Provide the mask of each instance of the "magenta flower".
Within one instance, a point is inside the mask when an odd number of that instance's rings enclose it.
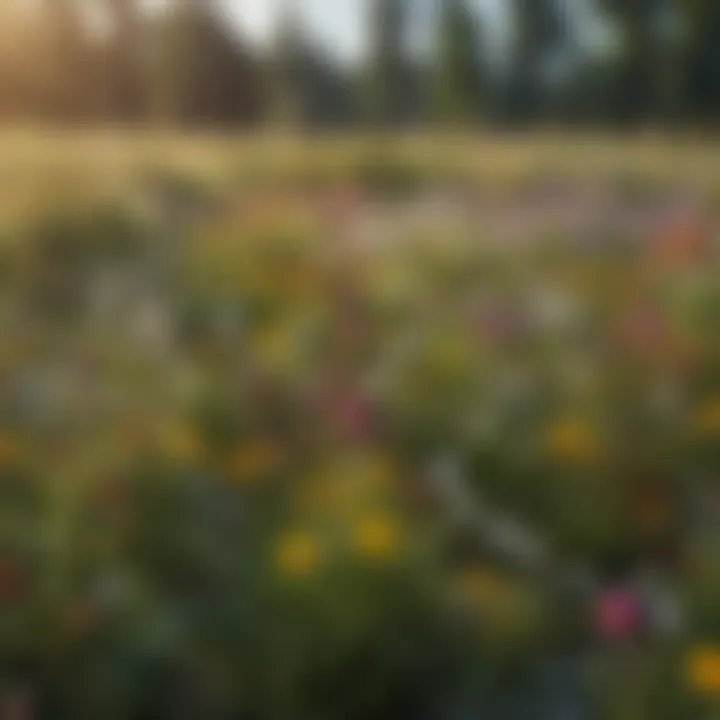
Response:
[[[640,629],[642,613],[640,603],[635,593],[628,589],[620,588],[614,588],[603,592],[597,602],[595,609],[595,627],[599,634],[607,640],[616,641],[628,640],[636,636]]]

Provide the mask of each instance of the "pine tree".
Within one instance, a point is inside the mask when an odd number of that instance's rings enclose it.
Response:
[[[563,43],[563,20],[560,16],[557,0],[513,0],[514,21],[514,34],[511,55],[510,90],[510,113],[515,120],[535,120],[540,115],[546,98],[544,92],[545,71],[553,53],[558,51]]]
[[[280,127],[290,128],[302,122],[304,112],[302,92],[302,67],[304,60],[303,35],[299,3],[295,0],[283,0],[279,11],[274,53],[270,65],[270,109],[271,121]]]
[[[109,0],[109,7],[113,22],[114,33],[111,43],[111,69],[113,80],[111,91],[112,99],[112,110],[115,117],[137,119],[147,110],[143,79],[145,72],[144,62],[145,48],[143,41],[143,23],[139,4],[137,0]]]
[[[153,50],[153,115],[159,123],[171,125],[182,121],[187,109],[187,88],[191,81],[192,73],[190,63],[194,48],[194,37],[193,29],[199,10],[195,0],[170,0],[167,6],[162,20],[158,23]]]
[[[159,29],[159,46],[156,50],[156,109],[160,117],[171,124],[183,122],[196,113],[194,95],[199,84],[203,82],[201,77],[204,58],[201,35],[202,29],[217,11],[215,0],[170,0],[165,13],[165,20]]]
[[[481,42],[478,19],[466,0],[441,0],[439,33],[436,66],[435,109],[436,117],[443,121],[455,123],[467,123],[477,119],[481,108],[484,84],[481,56]]]
[[[80,5],[75,0],[46,0],[41,7],[49,30],[47,39],[48,43],[48,111],[53,115],[68,119],[76,118],[84,113],[85,107],[84,99],[85,83],[84,71],[86,67],[87,41],[81,19]]]
[[[662,86],[666,79],[666,66],[663,60],[666,56],[667,48],[663,41],[661,22],[662,16],[669,6],[668,0],[600,0],[600,7],[614,24],[618,43],[618,49],[614,64],[614,83],[610,99],[615,120],[624,123],[634,123],[657,118],[662,111]]]
[[[173,0],[173,6],[156,25],[157,39],[151,45],[155,52],[154,93],[155,116],[163,122],[205,124],[256,120],[259,116],[261,87],[266,89],[256,65],[244,46],[228,27],[216,0]]]
[[[684,41],[680,53],[682,96],[686,113],[702,122],[708,122],[720,118],[720,4],[715,0],[677,0],[676,4],[679,14],[679,19],[684,31]]]
[[[404,41],[406,14],[405,0],[372,0],[370,37],[371,51],[367,92],[367,117],[374,125],[385,126],[395,123],[400,119],[402,111],[402,81],[405,65]]]

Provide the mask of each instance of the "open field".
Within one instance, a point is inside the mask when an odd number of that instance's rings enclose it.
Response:
[[[360,135],[304,137],[207,133],[181,134],[163,131],[56,131],[0,129],[0,137],[5,167],[29,170],[59,164],[108,172],[156,163],[193,170],[202,169],[215,174],[247,162],[248,157],[274,168],[312,163],[322,166],[352,159],[379,142],[377,137]],[[539,165],[594,175],[616,171],[658,174],[665,179],[711,177],[717,173],[717,160],[720,150],[712,140],[692,137],[663,138],[650,135],[617,137],[558,133],[515,136],[511,134],[468,136],[438,132],[424,134],[408,132],[400,136],[393,135],[386,138],[383,147],[415,164],[460,168],[477,177],[530,169]]]
[[[95,718],[419,719],[694,718],[720,712],[720,151],[697,141],[413,136],[357,139],[238,138],[7,132],[0,144],[0,717]]]

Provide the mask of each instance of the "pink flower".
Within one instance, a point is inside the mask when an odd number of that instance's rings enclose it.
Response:
[[[352,387],[339,387],[333,383],[328,383],[327,379],[310,394],[310,406],[320,413],[332,433],[336,433],[346,440],[361,442],[368,439],[373,433],[375,428],[375,407],[373,402],[362,392]]]
[[[341,434],[349,439],[358,440],[366,439],[373,429],[374,409],[371,402],[364,396],[356,392],[351,392],[336,400],[333,416],[334,424]]]
[[[362,194],[351,186],[340,185],[333,189],[326,198],[326,213],[332,224],[337,228],[345,228],[352,224],[362,215],[365,204],[365,199]]]
[[[641,610],[638,598],[632,591],[624,589],[612,589],[604,592],[598,600],[595,610],[595,623],[597,631],[606,639],[619,641],[629,639],[637,634],[640,628]]]

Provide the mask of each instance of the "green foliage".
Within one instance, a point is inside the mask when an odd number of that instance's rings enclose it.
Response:
[[[673,717],[686,695],[718,694],[718,494],[720,425],[717,250],[710,240],[719,218],[691,207],[685,223],[607,228],[604,196],[581,197],[593,207],[570,229],[545,229],[531,209],[558,198],[575,209],[578,186],[610,194],[615,221],[636,220],[632,210],[663,212],[676,181],[677,151],[662,155],[664,172],[644,154],[590,147],[560,155],[556,148],[495,147],[487,172],[487,148],[462,144],[442,168],[425,141],[415,146],[312,146],[306,154],[269,159],[266,181],[213,186],[177,169],[135,174],[145,181],[113,204],[80,197],[60,214],[39,203],[25,231],[6,241],[0,361],[0,714],[18,687],[33,696],[39,717],[124,720],[186,713],[192,718],[437,719],[557,715],[568,702],[584,717],[595,702],[575,697],[591,687],[614,709],[635,707],[657,718]],[[649,609],[640,631],[620,639],[596,627],[596,607],[619,577],[642,583],[649,567],[680,597],[683,623],[664,631]],[[108,274],[118,301],[95,307],[87,292]],[[684,644],[696,655],[694,689],[684,676]],[[144,326],[147,295],[162,322]],[[548,213],[554,223],[567,212],[557,204]],[[632,239],[619,253],[614,232]]]
[[[298,6],[291,1],[281,4],[277,26],[274,53],[271,63],[272,75],[269,81],[272,85],[271,118],[279,127],[293,127],[302,121],[303,99],[300,95],[301,65],[304,61],[303,39]]]
[[[618,51],[614,60],[613,71],[614,76],[608,99],[610,115],[620,123],[650,122],[664,119],[663,115],[673,103],[671,95],[677,89],[672,87],[673,79],[671,75],[675,70],[672,65],[663,61],[673,56],[673,35],[667,31],[667,23],[662,22],[672,9],[672,3],[667,0],[633,0],[629,2],[619,2],[615,0],[601,0],[600,5],[614,24],[617,35]]]
[[[479,19],[466,0],[443,0],[440,7],[440,17],[437,56],[435,63],[435,113],[438,118],[452,124],[467,124],[477,120],[484,102],[485,80],[484,66]]]
[[[427,171],[410,161],[391,157],[384,151],[369,151],[359,159],[350,172],[353,181],[370,193],[382,197],[397,198],[410,196],[424,185],[427,177]]]
[[[510,115],[513,119],[526,122],[539,119],[543,108],[548,108],[549,101],[544,71],[549,60],[567,48],[567,18],[562,17],[561,12],[556,0],[515,0],[510,4],[513,21],[512,25],[514,32],[511,46],[508,97]]]
[[[720,113],[720,92],[717,87],[720,74],[720,9],[715,2],[704,0],[678,0],[678,13],[685,33],[679,55],[683,86],[682,106],[689,117],[696,117],[703,123],[715,121]]]
[[[406,65],[404,45],[406,28],[406,0],[374,0],[368,4],[370,11],[370,41],[371,53],[367,67],[366,96],[367,119],[373,126],[383,127],[397,123],[400,118],[403,73]]]

